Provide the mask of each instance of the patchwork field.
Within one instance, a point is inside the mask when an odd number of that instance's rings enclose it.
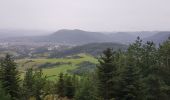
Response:
[[[45,75],[51,80],[55,80],[58,76],[58,74],[62,72],[62,73],[66,73],[71,74],[67,71],[73,70],[79,67],[78,65],[83,62],[87,62],[88,60],[88,62],[96,64],[97,63],[97,59],[91,56],[92,55],[82,54],[78,54],[80,55],[71,56],[63,58],[57,58],[53,59],[49,58],[30,59],[26,59],[18,60],[16,61],[19,67],[19,68],[22,73],[22,78],[24,74],[26,69],[30,68],[39,69],[41,68],[43,71],[44,75]]]

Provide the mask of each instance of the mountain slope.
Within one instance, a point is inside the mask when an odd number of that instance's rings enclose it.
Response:
[[[144,41],[152,41],[157,44],[160,44],[167,40],[170,36],[170,32],[166,31],[168,32],[158,32],[158,33],[154,35],[144,39]]]
[[[134,40],[138,37],[128,32],[118,32],[114,34],[109,34],[109,37],[111,42],[115,42],[113,41],[120,43],[128,44],[134,41],[136,41]]]
[[[79,30],[75,29],[77,30],[60,30],[47,37],[50,41],[55,42],[65,43],[76,44],[84,44],[96,42],[106,42],[108,41],[108,37],[105,35],[101,33],[97,32],[90,32]]]
[[[115,51],[119,49],[123,50],[127,49],[127,46],[122,44],[116,43],[112,43],[106,42],[108,43],[92,43],[79,46],[76,46],[72,48],[66,50],[60,51],[62,52],[57,52],[53,54],[51,54],[51,57],[63,57],[77,54],[84,53],[89,54],[95,56],[96,56],[100,54],[107,48],[111,48]]]

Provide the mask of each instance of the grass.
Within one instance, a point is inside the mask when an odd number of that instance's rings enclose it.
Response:
[[[19,69],[23,72],[22,77],[24,76],[24,70],[28,68],[37,68],[37,66],[48,62],[49,63],[63,62],[66,63],[70,62],[72,64],[67,64],[56,66],[54,66],[50,68],[43,68],[42,71],[43,69],[43,74],[47,76],[49,80],[53,80],[57,79],[59,73],[67,73],[68,70],[73,70],[79,66],[76,65],[84,61],[88,61],[93,63],[97,63],[97,59],[96,59],[93,57],[89,55],[85,54],[79,54],[78,56],[82,57],[80,58],[54,58],[55,59],[47,58],[31,59],[27,59],[17,60],[16,62],[18,63],[19,67]]]

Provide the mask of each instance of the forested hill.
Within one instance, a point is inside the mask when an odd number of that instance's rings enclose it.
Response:
[[[164,32],[158,32],[158,33],[154,35],[144,39],[144,41],[149,41],[147,40],[152,41],[156,44],[159,44],[165,42],[170,36],[170,32],[166,31]]]
[[[76,29],[74,30],[70,30],[62,29],[64,30],[60,30],[46,37],[49,41],[56,42],[64,43],[73,44],[84,44],[98,42],[103,42],[110,41],[109,39],[108,41],[108,36],[99,32],[90,32]]]
[[[114,43],[106,42],[104,43],[92,43],[79,46],[76,46],[72,48],[58,52],[51,54],[51,57],[62,57],[66,56],[73,55],[81,53],[86,53],[91,55],[96,56],[102,53],[102,51],[108,48],[112,48],[114,52],[115,51],[120,49],[121,50],[125,50],[129,47],[128,46],[123,44],[118,43]]]

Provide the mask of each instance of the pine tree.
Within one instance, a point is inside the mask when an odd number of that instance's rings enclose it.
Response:
[[[159,62],[157,50],[154,43],[148,41],[147,43],[143,45],[143,55],[141,60],[142,62],[142,68],[143,82],[145,85],[144,96],[145,94],[145,99],[153,100],[157,99],[158,100],[164,99],[161,97],[163,97],[162,95],[163,91],[160,89],[162,88],[164,83],[161,77],[160,76],[160,70],[161,70],[158,62]]]
[[[36,71],[33,71],[32,67],[31,69],[27,69],[24,79],[23,84],[24,97],[25,99],[29,99],[31,97],[35,97],[36,99],[37,100],[42,100],[42,99],[45,94],[46,96],[45,91],[44,89],[47,83],[46,78],[46,76],[44,76],[41,69]]]
[[[142,41],[139,36],[138,38],[137,36],[137,41],[136,39],[135,43],[131,44],[130,45],[127,51],[126,55],[127,59],[126,63],[127,65],[135,67],[139,69],[140,71],[142,66],[141,65],[141,58],[143,54]]]
[[[169,74],[170,70],[170,38],[161,45],[160,46],[158,49],[159,57],[159,68],[160,66],[159,71],[159,75],[163,80],[163,85],[161,89],[164,93],[163,92],[164,98],[164,100],[168,100],[170,97],[170,72]]]
[[[44,76],[41,69],[37,71],[35,71],[34,76],[34,83],[33,87],[34,91],[34,95],[36,99],[37,100],[42,100],[43,96],[44,96],[45,92],[44,88],[47,83],[47,82],[46,78],[47,80],[46,76]]]
[[[2,88],[2,84],[0,82],[0,100],[11,100],[11,99],[10,95],[6,94],[4,89]]]
[[[170,73],[170,66],[169,68],[170,64],[170,37],[169,40],[168,40],[161,45],[160,46],[158,51],[159,53],[160,66],[162,70],[161,69],[162,73],[163,74],[161,74],[164,79],[166,83],[166,84],[170,84],[170,76],[169,78],[170,74],[169,71]]]
[[[64,95],[69,98],[70,98],[70,99],[74,97],[75,93],[75,85],[73,83],[72,77],[67,75],[65,75],[64,82],[64,86],[65,84],[64,89]]]
[[[93,80],[86,76],[83,76],[83,79],[81,79],[79,85],[80,83],[80,85],[76,92],[75,96],[75,100],[98,100],[95,98],[98,98],[94,96],[96,96],[95,93],[96,92],[95,89],[96,91],[94,84],[95,83],[94,80]]]
[[[99,94],[101,97],[102,98],[105,100],[109,100],[113,98],[114,98],[115,94],[114,87],[114,78],[116,75],[116,69],[117,69],[114,63],[114,54],[112,50],[112,49],[109,48],[105,50],[101,56],[98,61],[99,61],[99,66],[98,64],[97,69],[98,85],[98,90]]]
[[[28,99],[32,96],[34,96],[33,92],[34,94],[33,90],[34,92],[34,83],[35,85],[34,76],[33,69],[31,68],[29,69],[27,69],[24,77],[23,84],[23,91],[24,93],[23,94],[25,99]]]
[[[0,76],[2,83],[2,85],[8,95],[9,94],[11,96],[12,100],[15,100],[20,98],[20,84],[19,86],[20,81],[20,77],[19,73],[17,69],[16,63],[14,61],[11,57],[11,56],[7,54],[5,58],[1,61],[1,74],[0,72],[1,76],[0,74],[1,78]]]
[[[60,97],[64,97],[65,95],[65,91],[63,90],[65,90],[64,77],[63,73],[60,73],[59,76],[59,78],[56,85],[56,91],[55,89],[56,94]]]
[[[140,83],[138,70],[134,69],[136,68],[131,66],[126,66],[120,77],[121,77],[120,84],[119,82],[120,87],[118,91],[119,92],[116,98],[118,100],[140,100],[139,97],[140,99],[139,95],[141,95],[140,92],[141,87]]]

